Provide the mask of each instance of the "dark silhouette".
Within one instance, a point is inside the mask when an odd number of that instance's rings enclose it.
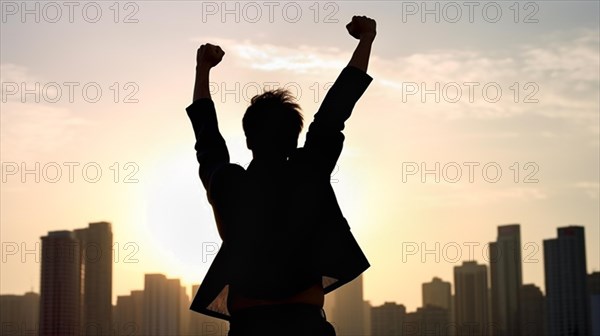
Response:
[[[208,87],[210,69],[218,64],[224,55],[220,47],[209,44],[202,45],[198,51],[193,103],[186,109],[195,133],[197,157],[200,165],[199,174],[214,212],[222,244],[191,305],[191,310],[230,321],[230,336],[249,335],[336,335],[332,325],[327,322],[323,311],[324,295],[349,282],[366,270],[370,265],[353,236],[338,204],[329,179],[341,152],[345,136],[341,132],[355,105],[372,80],[366,72],[373,40],[376,34],[376,22],[370,18],[354,16],[346,28],[359,42],[347,67],[343,70],[329,91],[309,127],[304,148],[297,148],[298,137],[303,125],[300,109],[289,92],[282,90],[268,91],[253,98],[242,121],[248,148],[253,152],[253,159],[247,169],[231,163],[225,142],[219,131],[215,109]]]

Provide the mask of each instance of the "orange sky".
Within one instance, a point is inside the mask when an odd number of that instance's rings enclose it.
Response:
[[[241,129],[241,116],[257,87],[286,86],[295,92],[309,122],[332,81],[347,63],[356,43],[343,28],[353,14],[369,15],[379,22],[369,72],[375,78],[346,125],[346,143],[333,179],[340,205],[372,266],[365,274],[365,298],[375,305],[394,300],[413,310],[420,305],[420,285],[435,276],[451,282],[453,267],[471,258],[485,263],[487,243],[496,239],[496,225],[520,223],[524,258],[524,282],[543,286],[543,239],[556,237],[556,227],[574,224],[586,226],[588,272],[599,270],[599,107],[598,2],[538,3],[538,12],[521,7],[519,14],[501,2],[502,14],[495,22],[477,6],[471,23],[465,7],[456,24],[441,2],[438,23],[433,15],[422,16],[400,3],[359,1],[324,4],[281,2],[269,20],[268,7],[261,2],[261,16],[255,16],[255,9],[239,3],[239,19],[211,6],[217,2],[139,2],[116,13],[107,3],[100,3],[102,15],[92,24],[92,8],[85,16],[77,6],[71,23],[65,7],[57,23],[50,23],[55,9],[40,7],[40,23],[33,15],[19,16],[21,8],[3,7],[0,60],[2,81],[1,140],[2,179],[0,222],[2,251],[1,294],[39,290],[39,263],[34,252],[41,236],[49,231],[85,227],[89,221],[112,221],[115,245],[113,296],[143,288],[143,273],[161,272],[190,284],[201,281],[214,255],[211,249],[220,244],[214,221],[197,174],[193,133],[184,110],[191,102],[196,47],[205,42],[219,44],[227,53],[222,63],[211,72],[219,122],[234,162],[248,163],[251,158]],[[21,168],[34,169],[38,161],[40,182]],[[433,170],[439,162],[439,183],[423,169]],[[39,82],[39,93],[21,95],[23,87],[34,91]],[[69,166],[73,167],[72,183],[69,179]],[[406,253],[417,245],[417,254]],[[98,166],[103,175],[94,176]]]

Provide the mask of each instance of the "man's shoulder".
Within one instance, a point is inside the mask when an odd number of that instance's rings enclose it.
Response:
[[[219,203],[227,199],[234,192],[240,188],[244,183],[246,170],[238,164],[232,163],[226,163],[217,168],[210,179],[208,190],[209,199],[211,203],[219,202]]]
[[[222,165],[222,166],[218,168],[217,173],[222,174],[227,174],[225,175],[233,174],[235,175],[244,174],[246,171],[242,166],[236,163],[226,163]]]
[[[239,183],[244,177],[246,171],[243,167],[236,163],[226,163],[219,167],[215,172],[211,180],[211,184],[216,185],[223,186]]]

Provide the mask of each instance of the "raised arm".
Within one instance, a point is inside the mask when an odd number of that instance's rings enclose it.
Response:
[[[205,44],[200,47],[197,52],[196,73],[194,89],[193,102],[202,98],[210,98],[209,83],[209,78],[210,70],[219,63],[220,63],[225,53],[220,47],[210,44]]]
[[[371,82],[373,78],[366,73],[368,65],[372,44],[376,35],[376,25],[374,20],[363,16],[354,16],[352,20],[346,27],[351,36],[360,40],[347,67],[343,69],[341,73],[327,93],[309,128],[304,146],[305,152],[312,160],[317,170],[327,174],[331,174],[342,150],[344,138],[342,131],[345,127],[344,123],[350,116],[355,105]]]
[[[210,181],[217,169],[224,164],[229,163],[229,154],[224,140],[219,131],[215,108],[210,96],[209,87],[209,74],[211,69],[221,61],[224,53],[220,47],[209,44],[204,44],[198,50],[197,55],[196,74],[193,98],[193,103],[186,110],[192,124],[196,140],[195,148],[197,153],[197,158],[200,165],[199,174],[204,186],[210,195],[209,185]]]
[[[209,202],[214,206],[218,204],[219,195],[222,183],[219,182],[230,161],[225,141],[219,131],[215,107],[210,95],[209,86],[209,74],[211,69],[221,61],[224,53],[220,47],[206,43],[198,49],[197,56],[196,73],[193,97],[193,103],[186,110],[192,124],[196,140],[195,149],[199,166],[199,176],[207,192]],[[225,236],[225,229],[219,217],[215,216],[220,236],[223,240]]]
[[[360,17],[354,16],[351,22],[346,27],[349,33],[354,37],[360,41],[356,48],[348,65],[355,67],[365,72],[367,71],[371,51],[371,47],[376,35],[376,22],[372,19],[362,16]]]

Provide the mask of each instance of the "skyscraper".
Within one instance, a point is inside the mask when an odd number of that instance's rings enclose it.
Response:
[[[488,302],[488,292],[487,269],[485,265],[480,265],[473,261],[468,261],[459,266],[454,266],[455,304],[455,323],[459,335],[489,335],[488,313],[489,309]]]
[[[370,301],[363,301],[363,334],[366,335],[371,335],[371,311],[372,305],[371,307]]]
[[[449,317],[448,310],[437,306],[428,305],[428,306],[417,308],[417,311],[408,314],[402,330],[404,335],[425,335],[448,336],[453,330],[454,326],[450,324],[448,317]],[[468,336],[472,334],[464,334]]]
[[[170,280],[173,282],[172,287],[178,287],[177,289],[173,288],[173,291],[178,290],[179,292],[179,299],[177,303],[177,308],[179,315],[179,321],[178,325],[179,331],[179,335],[189,335],[189,331],[190,317],[192,312],[189,308],[190,304],[190,299],[187,293],[185,286],[181,285],[178,279],[176,281]]]
[[[110,334],[112,318],[111,314],[112,306],[112,250],[113,238],[111,228],[111,224],[107,222],[89,223],[88,228],[78,229],[74,231],[81,244],[82,260],[84,272],[82,322],[83,334],[87,336],[97,336]]]
[[[447,326],[445,326],[450,332],[453,331],[454,321],[451,287],[451,283],[444,281],[437,277],[434,277],[431,282],[425,283],[422,284],[422,307],[426,307],[430,306],[442,308],[447,312]]]
[[[551,336],[565,335],[576,336],[589,335],[589,326],[586,259],[584,227],[578,226],[558,227],[558,238],[544,240],[544,261],[546,296],[546,313],[547,333]]]
[[[40,336],[52,336],[59,335],[64,336],[79,335],[81,326],[82,286],[82,265],[80,243],[75,234],[69,231],[52,231],[46,236],[41,237],[42,260],[41,264],[40,309],[39,320]]]
[[[590,328],[591,326],[590,334],[594,336],[600,336],[600,272],[594,272],[588,275],[588,291],[590,303]]]
[[[143,307],[143,320],[142,335],[147,336],[182,335],[182,321],[181,316],[183,306],[186,310],[190,307],[182,302],[182,291],[179,279],[168,279],[162,274],[146,274],[145,277]]]
[[[393,302],[385,302],[382,306],[371,307],[371,335],[376,336],[390,336],[401,335],[401,333],[406,313],[406,309],[404,305],[400,305]]]
[[[498,234],[496,242],[490,242],[489,251],[491,286],[491,294],[492,322],[496,335],[501,336],[510,336],[520,334],[521,327],[520,318],[520,290],[522,283],[521,248],[520,227],[518,224],[498,226]]]
[[[543,293],[541,292],[540,288],[533,284],[526,284],[521,287],[520,295],[521,305],[521,335],[538,336],[545,335],[545,326],[544,317],[545,305]]]
[[[113,328],[115,331],[115,335],[142,335],[143,309],[143,301],[144,291],[138,290],[130,291],[130,295],[120,296],[117,297],[117,302],[115,309]]]
[[[422,307],[430,306],[434,306],[446,309],[446,310],[450,311],[451,305],[451,286],[450,282],[446,282],[441,280],[440,278],[434,277],[431,282],[425,283],[422,284]]]
[[[416,312],[412,312],[406,313],[402,327],[401,333],[398,335],[410,335],[421,336],[421,332],[420,328],[421,324],[421,317],[419,313],[415,311]]]
[[[88,228],[77,229],[73,231],[52,231],[46,236],[42,237],[42,256],[40,298],[40,335],[63,335],[82,334],[87,336],[106,335],[111,334],[112,322],[112,235],[110,223],[106,222],[89,223]]]
[[[335,296],[337,291],[332,291],[325,295],[325,299],[323,308],[327,318],[327,320],[335,326],[333,319],[334,313],[335,300]]]
[[[0,334],[5,335],[38,335],[39,305],[40,295],[31,291],[22,295],[0,295]]]
[[[335,302],[333,308],[332,320],[338,334],[343,335],[362,335],[364,332],[364,314],[363,291],[363,278],[361,274],[357,278],[336,290],[334,297]]]

